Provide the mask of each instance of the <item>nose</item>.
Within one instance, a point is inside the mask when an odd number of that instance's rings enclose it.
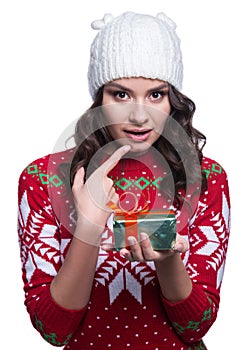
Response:
[[[149,119],[149,115],[144,104],[140,103],[141,104],[133,104],[129,114],[129,120],[131,123],[141,125],[147,123]]]

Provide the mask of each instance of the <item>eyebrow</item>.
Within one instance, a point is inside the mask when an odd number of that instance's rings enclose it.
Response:
[[[133,90],[120,84],[113,82],[111,82],[107,84],[106,87],[113,87],[118,88],[124,91],[133,92]],[[161,90],[169,87],[168,84],[169,83],[164,83],[160,85],[159,85],[148,90],[147,92],[151,92]]]

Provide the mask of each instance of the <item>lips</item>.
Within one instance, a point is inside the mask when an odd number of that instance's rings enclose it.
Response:
[[[126,133],[127,137],[132,139],[136,141],[144,141],[150,136],[152,129],[141,129],[133,128],[135,129],[125,130],[123,131]]]

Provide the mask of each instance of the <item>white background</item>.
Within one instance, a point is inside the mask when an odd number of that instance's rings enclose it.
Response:
[[[163,11],[177,23],[177,32],[181,38],[184,64],[184,81],[183,92],[196,102],[197,109],[193,124],[207,136],[207,145],[204,153],[221,163],[227,171],[231,191],[232,213],[232,229],[225,274],[221,294],[221,303],[218,319],[205,338],[209,350],[249,348],[248,333],[249,322],[244,320],[250,313],[247,277],[249,276],[249,226],[246,221],[249,216],[248,200],[249,196],[249,126],[247,122],[249,118],[249,36],[250,29],[247,2],[242,0],[234,1],[212,0],[208,1],[192,0],[139,1],[131,0],[121,1],[107,0],[103,1],[91,0],[86,8],[86,1],[74,0],[21,0],[1,1],[0,8],[1,62],[0,66],[1,148],[1,244],[1,314],[0,321],[1,339],[0,348],[7,349],[45,350],[53,348],[44,341],[32,327],[24,306],[16,225],[17,199],[17,186],[19,173],[31,161],[52,151],[55,143],[61,132],[90,106],[91,100],[89,96],[86,77],[89,55],[89,46],[96,33],[90,27],[90,21],[102,18],[104,13],[111,12],[114,16],[128,10],[154,14]]]

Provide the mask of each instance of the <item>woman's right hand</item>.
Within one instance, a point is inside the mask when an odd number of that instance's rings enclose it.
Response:
[[[53,280],[50,289],[53,299],[61,306],[68,309],[81,310],[88,303],[92,289],[94,276],[96,269],[97,259],[103,231],[110,213],[107,204],[110,201],[117,201],[118,197],[113,186],[113,182],[108,176],[110,171],[129,150],[129,146],[123,146],[117,150],[97,169],[90,176],[84,184],[84,169],[80,168],[77,172],[74,179],[72,190],[78,217],[74,234],[74,239],[72,240],[64,261],[59,271]]]
[[[97,169],[90,176],[84,184],[84,176],[85,172],[82,166],[76,173],[72,187],[72,191],[76,207],[78,220],[78,224],[84,225],[84,227],[91,225],[98,226],[103,229],[111,212],[107,205],[110,201],[116,204],[119,198],[113,186],[113,181],[108,176],[109,172],[113,169],[122,157],[130,150],[130,146],[125,145],[119,148]]]

